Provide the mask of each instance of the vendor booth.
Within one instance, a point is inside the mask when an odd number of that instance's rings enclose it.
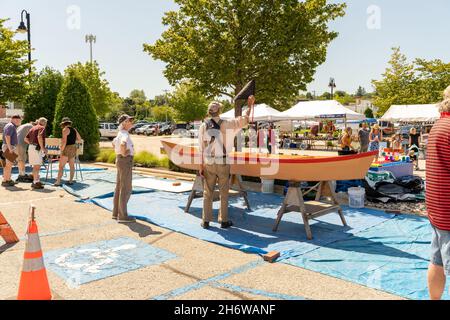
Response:
[[[425,104],[421,105],[392,105],[380,120],[385,121],[405,123],[423,123],[434,122],[440,118],[439,108],[439,104]]]

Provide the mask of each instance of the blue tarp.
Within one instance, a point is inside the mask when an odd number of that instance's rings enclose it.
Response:
[[[278,209],[282,201],[282,197],[272,194],[249,193],[249,199],[254,211],[248,212],[241,200],[233,199],[230,204],[230,217],[236,226],[227,230],[220,229],[218,223],[213,223],[208,231],[200,228],[202,199],[194,200],[190,214],[184,213],[184,207],[187,201],[188,194],[172,194],[164,192],[155,192],[151,194],[137,194],[132,196],[128,207],[130,213],[138,218],[193,237],[250,253],[263,254],[273,250],[281,251],[280,262],[297,266],[395,294],[409,299],[427,299],[426,270],[429,262],[431,231],[427,218],[405,215],[394,215],[371,209],[351,209],[344,206],[344,211],[349,227],[342,227],[338,214],[331,214],[320,218],[312,223],[313,241],[307,241],[300,213],[287,213],[281,222],[278,233],[272,231]],[[104,197],[91,200],[108,210],[112,210],[112,197]],[[215,203],[216,210],[219,203]]]

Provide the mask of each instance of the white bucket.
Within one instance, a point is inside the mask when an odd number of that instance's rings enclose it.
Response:
[[[349,201],[349,207],[354,208],[364,208],[365,206],[365,189],[360,187],[356,187],[358,188],[350,188],[348,189]]]
[[[262,193],[273,193],[274,191],[274,184],[275,180],[269,180],[261,179],[261,189]]]

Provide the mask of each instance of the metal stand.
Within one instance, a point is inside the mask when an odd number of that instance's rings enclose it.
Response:
[[[248,209],[251,210],[250,205],[248,199],[247,193],[242,185],[242,178],[237,175],[231,175],[230,180],[230,189],[229,196],[239,196],[243,198]],[[204,189],[203,188],[203,179],[198,173],[194,182],[193,187],[188,200],[187,204],[185,208],[185,212],[188,213],[190,209],[193,200],[197,198],[202,198]],[[218,190],[215,190],[213,199],[215,201],[219,200]],[[236,186],[236,188],[232,187]]]
[[[331,181],[320,182],[316,185],[304,193],[303,194],[300,188],[300,183],[291,181],[285,198],[281,207],[277,215],[277,219],[272,231],[276,232],[284,214],[290,212],[299,212],[302,216],[303,221],[307,237],[310,241],[313,238],[309,220],[314,219],[327,214],[338,212],[339,215],[344,226],[347,226],[347,224],[341,208],[337,200],[336,195],[332,187]],[[317,193],[315,201],[304,201],[304,196],[315,190],[317,191]],[[331,203],[323,202],[320,201],[322,197],[328,197],[331,199]]]
[[[46,179],[44,180],[48,181],[48,176],[50,172],[50,179],[54,178],[53,177],[52,175],[53,171],[53,161],[54,159],[58,159],[59,161],[60,157],[59,156],[49,155],[48,158],[48,163],[46,167]],[[82,182],[84,180],[82,172],[81,164],[78,154],[75,158],[75,177],[78,181],[78,172],[80,173],[80,177]],[[64,172],[64,177],[67,177],[67,173],[64,168],[63,174]]]

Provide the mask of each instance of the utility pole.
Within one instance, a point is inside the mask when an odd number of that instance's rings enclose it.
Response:
[[[89,34],[90,35],[86,35],[85,40],[86,43],[89,43],[90,47],[90,62],[92,65],[93,61],[93,52],[92,47],[93,49],[93,43],[96,43],[96,36]]]

